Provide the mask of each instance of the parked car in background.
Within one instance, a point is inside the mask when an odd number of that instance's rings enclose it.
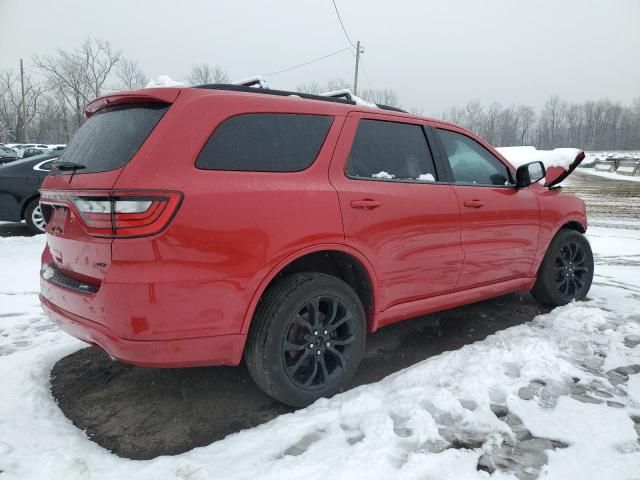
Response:
[[[287,404],[301,406],[345,388],[362,358],[368,332],[413,317],[514,292],[530,290],[538,301],[553,307],[586,297],[593,277],[593,256],[585,235],[587,220],[584,202],[553,187],[585,157],[578,149],[566,166],[547,170],[539,160],[516,167],[485,141],[459,126],[353,100],[227,85],[192,88],[160,88],[113,94],[88,104],[87,118],[42,186],[41,202],[47,225],[47,242],[42,258],[40,299],[45,310],[66,332],[106,350],[110,356],[127,363],[155,367],[237,365],[244,359],[253,379],[266,393]]]
[[[18,222],[24,220],[32,233],[43,233],[46,225],[39,202],[39,189],[43,180],[51,170],[51,162],[58,158],[59,154],[44,154],[24,159],[20,159],[0,167],[0,221]]]
[[[42,151],[39,153],[45,153],[49,151],[48,146],[45,144],[23,144],[19,146],[14,148],[18,154],[19,159],[20,158],[24,158],[24,155],[27,150],[36,149],[38,149]]]
[[[15,150],[11,149],[12,148],[2,146],[1,148],[0,146],[0,165],[12,162],[18,159],[18,156]]]
[[[33,148],[28,148],[23,151],[21,158],[27,158],[39,155],[50,153],[49,149],[38,148],[32,147]]]

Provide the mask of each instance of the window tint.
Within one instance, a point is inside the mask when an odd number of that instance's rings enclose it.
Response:
[[[360,120],[347,165],[347,175],[352,178],[427,181],[435,181],[436,174],[432,157],[430,153],[424,132],[421,126],[393,122],[373,120]]]
[[[438,132],[444,146],[453,174],[455,183],[487,185],[508,185],[510,177],[507,167],[503,164],[479,143],[472,139],[459,133],[447,130],[439,129]]]
[[[102,172],[120,168],[127,164],[142,145],[168,108],[168,105],[144,104],[110,107],[99,111],[86,121],[74,136],[61,157],[61,161],[77,163],[85,165],[85,169],[74,171],[76,175],[84,173]]]
[[[323,143],[332,121],[330,116],[288,114],[245,114],[229,118],[217,128],[197,158],[196,167],[204,169],[246,171],[290,172],[303,170],[313,163]]]

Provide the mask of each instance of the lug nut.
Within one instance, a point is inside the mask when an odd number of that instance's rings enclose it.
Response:
[[[327,335],[328,334],[328,330],[325,329],[323,332],[324,335]]]
[[[316,330],[314,330],[313,335],[317,336],[318,335],[318,331]]]
[[[321,353],[321,350],[317,350],[316,353],[317,356],[321,355],[322,351]]]
[[[330,342],[326,342],[325,346],[328,348],[332,347],[331,346],[331,343]]]
[[[313,349],[315,345],[313,343],[308,346],[310,347],[308,348]]]

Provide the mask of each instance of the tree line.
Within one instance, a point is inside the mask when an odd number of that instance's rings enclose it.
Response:
[[[640,97],[635,98],[628,107],[607,99],[591,100],[580,103],[567,102],[556,96],[551,96],[539,112],[527,105],[513,105],[505,107],[497,103],[493,103],[487,107],[477,101],[471,101],[464,107],[453,107],[441,113],[440,118],[463,126],[486,139],[489,143],[496,146],[531,145],[545,149],[561,147],[575,147],[587,150],[629,150],[640,149]]]
[[[52,55],[35,55],[32,59],[33,67],[26,70],[24,80],[24,107],[19,73],[11,71],[0,72],[0,143],[23,143],[27,140],[48,143],[66,143],[85,120],[84,109],[88,103],[99,96],[113,91],[138,89],[147,86],[151,82],[136,60],[126,57],[108,41],[88,38],[77,47],[70,50],[59,49]],[[619,149],[640,149],[640,96],[627,106],[605,99],[580,103],[569,103],[553,95],[538,112],[528,105],[503,106],[495,102],[487,106],[478,101],[472,101],[463,107],[451,107],[436,117],[461,125],[480,135],[495,146],[518,145],[534,145],[540,148],[574,146],[588,150]],[[230,82],[229,73],[221,66],[204,63],[193,66],[186,76],[186,82],[190,85]],[[367,101],[402,108],[420,116],[424,113],[422,108],[402,106],[398,93],[392,88],[365,88],[358,91],[359,96]],[[314,94],[344,89],[352,89],[351,83],[341,78],[334,78],[323,84],[317,81],[310,81],[297,86],[295,91]]]

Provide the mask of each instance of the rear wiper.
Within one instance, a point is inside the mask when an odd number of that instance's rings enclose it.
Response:
[[[73,171],[87,168],[86,166],[78,163],[63,161],[53,161],[51,165],[60,171]]]

